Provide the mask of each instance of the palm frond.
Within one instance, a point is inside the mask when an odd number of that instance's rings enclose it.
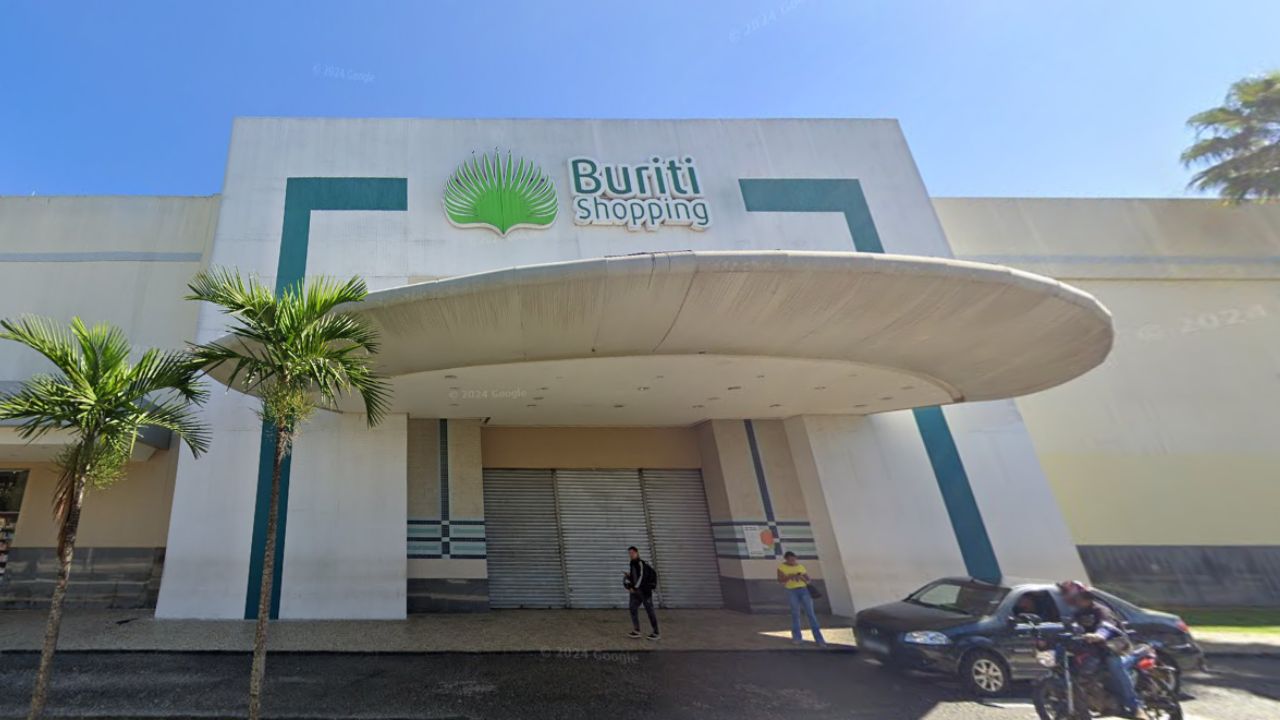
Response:
[[[1223,105],[1197,113],[1189,118],[1188,125],[1196,131],[1196,141],[1182,153],[1181,160],[1185,166],[1207,165],[1193,176],[1188,187],[1206,191],[1216,191],[1228,203],[1239,203],[1253,199],[1266,201],[1280,199],[1280,71],[1244,79],[1233,84]]]
[[[54,500],[60,514],[80,481],[103,485],[119,478],[134,446],[140,429],[155,419],[158,424],[193,436],[201,450],[207,446],[208,435],[189,413],[189,407],[205,400],[206,392],[198,380],[199,365],[187,354],[156,350],[145,350],[136,364],[129,361],[133,351],[122,330],[102,323],[91,327],[74,317],[65,330],[48,319],[26,318],[18,321],[0,320],[0,338],[15,340],[50,359],[60,372],[33,376],[25,381],[17,391],[0,398],[0,418],[19,420],[18,433],[30,441],[57,429],[70,432],[72,439],[58,458],[64,477]]]
[[[51,431],[73,426],[79,415],[80,399],[76,389],[64,378],[59,378],[49,375],[36,375],[23,382],[19,389],[0,398],[0,419],[22,421],[16,430],[22,439],[35,440]]]
[[[25,345],[45,357],[61,372],[69,378],[76,378],[83,375],[84,369],[74,341],[70,332],[64,327],[47,318],[29,316],[25,316],[17,320],[0,320],[0,339],[12,340]]]
[[[148,407],[139,419],[141,425],[159,427],[170,431],[186,444],[196,458],[207,451],[211,442],[211,435],[208,427],[199,421],[191,410],[191,405],[188,401],[173,399]]]
[[[235,321],[228,330],[233,339],[191,346],[191,351],[207,372],[228,364],[232,366],[228,385],[262,396],[264,418],[290,430],[316,406],[336,409],[343,395],[360,395],[371,425],[381,420],[389,406],[390,386],[372,370],[372,358],[379,348],[377,331],[370,322],[359,316],[338,310],[341,306],[362,301],[368,294],[366,283],[356,276],[344,281],[322,276],[286,286],[274,297],[252,278],[246,282],[234,271],[214,270],[199,275],[191,282],[192,297],[217,304]]]
[[[208,392],[203,383],[198,380],[201,364],[188,353],[151,349],[146,351],[133,367],[127,391],[127,395],[141,399],[158,392],[167,391],[175,392],[187,401],[201,403],[207,398]]]

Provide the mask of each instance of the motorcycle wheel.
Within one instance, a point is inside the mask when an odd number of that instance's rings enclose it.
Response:
[[[1033,702],[1040,720],[1087,720],[1091,717],[1086,696],[1078,687],[1074,688],[1074,714],[1069,713],[1065,684],[1055,678],[1038,682],[1033,689]]]
[[[1182,720],[1183,716],[1178,692],[1175,688],[1176,682],[1174,678],[1155,675],[1142,677],[1139,688],[1139,692],[1145,706],[1148,717],[1152,720]]]
[[[1174,658],[1161,651],[1157,653],[1158,664],[1163,667],[1167,667],[1172,675],[1173,689],[1175,696],[1181,697],[1181,670]]]

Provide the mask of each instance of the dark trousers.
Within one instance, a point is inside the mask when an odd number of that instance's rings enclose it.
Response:
[[[640,627],[638,611],[639,607],[643,605],[646,611],[650,625],[654,634],[658,633],[658,623],[654,608],[652,593],[647,593],[640,591],[630,593],[629,610],[634,630],[639,631]]]

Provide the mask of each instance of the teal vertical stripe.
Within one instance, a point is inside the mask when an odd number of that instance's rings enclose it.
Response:
[[[983,519],[952,434],[941,407],[914,408],[913,412],[950,519],[968,573],[975,578],[995,583],[1001,579],[1001,571]]]
[[[285,205],[276,283],[277,296],[291,285],[302,283],[305,276],[311,212],[315,210],[328,211],[358,210],[375,211],[407,211],[407,178],[287,178]],[[257,619],[258,593],[261,588],[273,460],[271,425],[264,422],[260,451],[258,481],[245,608],[245,619]],[[277,529],[270,618],[278,618],[281,593],[291,460],[288,456],[282,465],[279,513]]]
[[[1001,578],[1001,571],[968,477],[941,407],[914,409],[915,417],[968,573],[976,578],[996,582]],[[739,179],[739,185],[748,212],[839,212],[843,214],[856,251],[882,254],[884,250],[859,181],[855,179]]]

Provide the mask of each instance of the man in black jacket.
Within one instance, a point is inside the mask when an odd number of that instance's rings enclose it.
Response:
[[[642,604],[645,608],[652,631],[647,637],[656,642],[660,637],[652,596],[657,584],[657,573],[651,566],[640,558],[638,550],[634,545],[627,549],[630,559],[630,571],[624,574],[624,584],[630,595],[629,608],[633,629],[629,634],[630,637],[637,638],[641,637],[638,610]]]

